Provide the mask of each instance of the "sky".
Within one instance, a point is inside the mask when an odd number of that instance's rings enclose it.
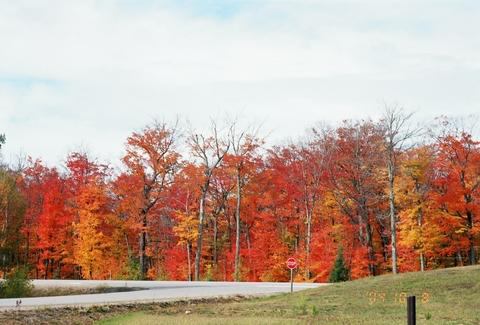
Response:
[[[20,155],[29,155],[52,164],[62,163],[69,151],[83,149],[102,160],[113,162],[120,158],[127,137],[155,119],[173,121],[178,116],[201,130],[208,126],[210,118],[234,116],[248,123],[261,123],[271,143],[302,136],[307,128],[320,121],[335,123],[344,119],[379,118],[385,103],[396,103],[415,113],[417,119],[430,120],[439,115],[466,116],[480,111],[480,1],[414,0],[216,0],[87,0],[75,1],[53,0],[0,0],[0,133],[5,133],[8,141],[2,149],[3,160],[12,162]]]

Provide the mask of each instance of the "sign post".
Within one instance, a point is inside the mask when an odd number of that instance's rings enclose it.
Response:
[[[291,289],[291,293],[293,293],[293,270],[297,268],[298,265],[296,259],[292,257],[290,257],[287,261],[286,263],[288,268],[290,269],[290,275]]]

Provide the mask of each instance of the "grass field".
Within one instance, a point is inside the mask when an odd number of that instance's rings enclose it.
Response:
[[[412,273],[396,275],[388,275],[354,281],[291,294],[286,294],[262,298],[256,298],[243,301],[216,304],[206,303],[180,305],[152,311],[137,311],[118,315],[113,318],[101,320],[98,324],[260,324],[296,324],[300,323],[315,324],[406,324],[406,307],[405,298],[409,295],[417,295],[417,324],[480,324],[480,266],[432,271],[423,273]]]

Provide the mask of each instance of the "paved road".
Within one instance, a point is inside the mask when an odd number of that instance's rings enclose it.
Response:
[[[38,287],[48,288],[57,287],[81,287],[85,288],[98,286],[143,288],[144,290],[110,293],[64,296],[29,298],[22,298],[21,309],[44,307],[80,306],[139,302],[151,302],[170,301],[193,298],[224,297],[238,295],[265,295],[286,292],[290,292],[290,283],[254,282],[197,282],[175,281],[104,281],[50,280],[34,280],[33,284]],[[17,299],[0,299],[0,309],[17,309],[16,304]],[[318,287],[325,284],[297,283],[293,285],[295,291]]]

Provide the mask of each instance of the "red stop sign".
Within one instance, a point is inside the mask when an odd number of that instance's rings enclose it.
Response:
[[[288,268],[291,269],[296,269],[297,267],[297,261],[294,259],[296,258],[290,257],[287,261],[286,263]]]

